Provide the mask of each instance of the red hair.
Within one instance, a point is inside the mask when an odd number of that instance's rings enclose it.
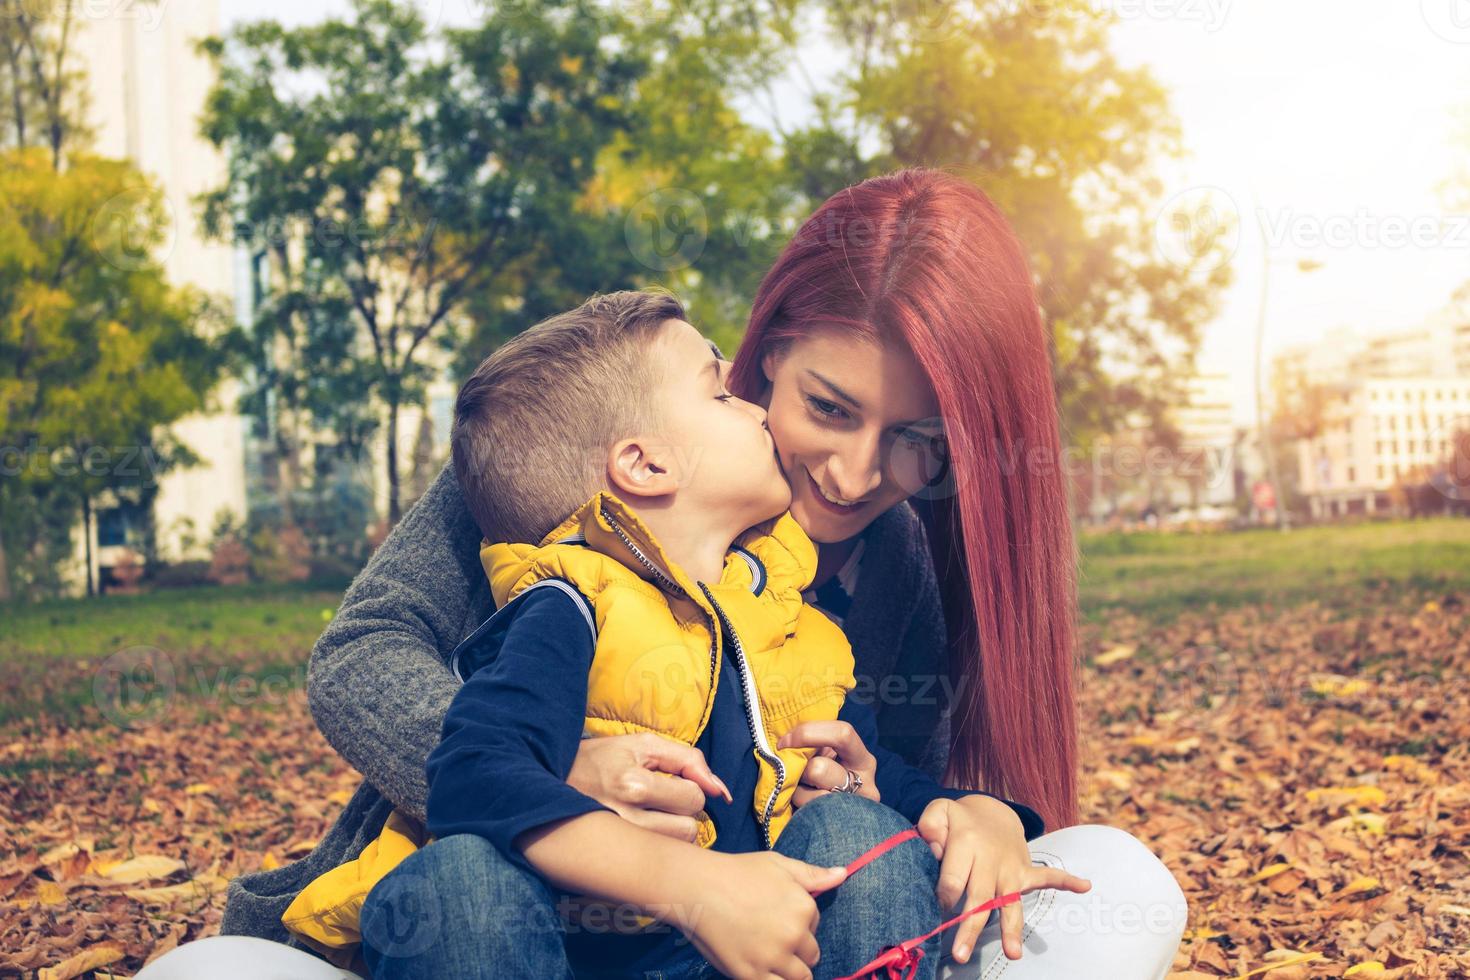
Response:
[[[1067,506],[1058,415],[1047,338],[1026,254],[1005,218],[985,193],[958,177],[934,170],[912,169],[862,182],[832,196],[804,224],[763,279],[729,379],[732,392],[756,398],[764,386],[761,358],[821,325],[847,330],[873,342],[906,345],[932,384],[944,423],[949,459],[948,485],[913,498],[925,525],[938,579],[948,636],[948,669],[955,682],[948,783],[982,789],[1032,805],[1053,829],[1076,822],[1077,754],[1073,681],[1077,555]]]

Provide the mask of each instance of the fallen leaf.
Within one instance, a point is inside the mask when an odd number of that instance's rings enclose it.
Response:
[[[121,960],[125,954],[121,946],[115,943],[108,943],[92,947],[64,960],[53,967],[43,968],[38,971],[37,980],[71,980],[88,972]]]
[[[124,861],[94,862],[93,869],[95,873],[117,883],[130,884],[153,879],[166,877],[185,868],[185,864],[179,860],[160,855],[141,855]]]
[[[1133,657],[1136,652],[1136,647],[1132,645],[1120,644],[1112,647],[1108,650],[1096,656],[1093,661],[1096,666],[1110,666]]]

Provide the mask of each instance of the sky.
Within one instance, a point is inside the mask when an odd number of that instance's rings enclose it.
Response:
[[[1095,0],[1094,10],[1114,16],[1113,49],[1123,64],[1146,67],[1169,89],[1188,157],[1166,169],[1166,200],[1208,200],[1220,212],[1231,214],[1240,228],[1232,258],[1237,279],[1205,333],[1198,369],[1229,375],[1237,422],[1253,418],[1255,323],[1262,292],[1262,251],[1269,257],[1266,351],[1317,340],[1335,326],[1369,333],[1416,325],[1449,303],[1454,289],[1470,281],[1470,0]],[[347,0],[220,0],[224,24],[268,16],[290,23],[308,22],[348,9]],[[482,0],[420,0],[430,14],[450,22],[467,22]],[[818,78],[836,68],[834,52],[816,40],[802,54],[806,69]],[[1459,167],[1467,194],[1456,206],[1444,189]],[[1306,257],[1322,264],[1303,274],[1296,263]]]

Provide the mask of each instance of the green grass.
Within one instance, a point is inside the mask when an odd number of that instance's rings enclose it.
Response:
[[[1344,608],[1387,590],[1426,596],[1470,590],[1470,520],[1449,518],[1296,528],[1285,534],[1274,529],[1205,533],[1129,533],[1085,534],[1081,542],[1080,601],[1084,614],[1095,619],[1118,609],[1161,622],[1193,608],[1227,608],[1258,604],[1281,608],[1313,599]]]
[[[239,677],[299,684],[311,648],[340,601],[340,592],[297,587],[246,586],[171,590],[128,596],[115,595],[0,606],[0,724],[44,713],[68,720],[95,709],[94,680],[110,656],[136,648],[154,648],[168,657],[177,691],[216,695]]]
[[[101,657],[125,646],[148,645],[167,650],[206,645],[224,649],[290,645],[307,652],[340,601],[340,593],[288,587],[247,586],[167,590],[131,596],[107,595],[86,599],[62,599],[33,604],[0,605],[0,660],[8,661],[13,654]]]
[[[1344,609],[1384,594],[1436,596],[1470,590],[1470,520],[1436,519],[1302,528],[1286,534],[1266,529],[1240,532],[1091,534],[1082,537],[1081,602],[1084,614],[1097,619],[1121,610],[1161,623],[1189,610],[1261,604],[1280,608],[1315,599]],[[238,678],[301,681],[310,649],[341,598],[339,592],[305,588],[248,586],[165,591],[135,596],[108,596],[0,606],[0,725],[45,712],[65,720],[97,711],[94,679],[109,655],[135,647],[153,647],[168,655],[179,692],[209,695]]]

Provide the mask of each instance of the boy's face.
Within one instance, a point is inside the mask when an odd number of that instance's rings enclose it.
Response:
[[[731,395],[724,385],[728,362],[718,361],[709,341],[685,320],[667,320],[652,352],[664,376],[657,400],[663,414],[664,430],[680,471],[679,494],[700,509],[730,516],[741,529],[783,513],[791,504],[791,490],[780,468],[764,408]]]

